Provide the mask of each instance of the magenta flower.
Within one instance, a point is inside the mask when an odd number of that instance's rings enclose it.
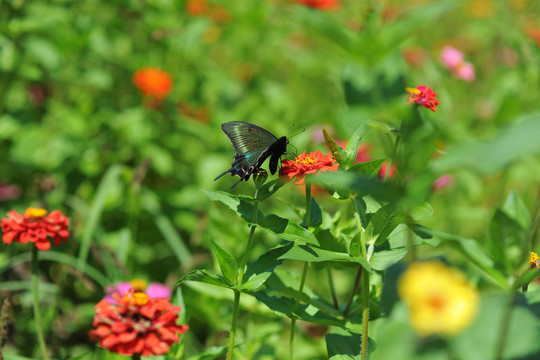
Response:
[[[103,299],[112,304],[116,304],[114,294],[117,293],[121,295],[128,292],[132,289],[136,292],[142,292],[148,295],[149,299],[160,298],[165,298],[170,299],[172,295],[171,289],[167,286],[159,283],[153,282],[147,285],[145,281],[141,279],[134,279],[129,282],[120,282],[116,284],[107,286],[105,288],[106,295]]]
[[[475,80],[475,71],[474,66],[470,63],[464,61],[464,54],[457,49],[451,46],[445,46],[441,51],[441,61],[444,66],[456,77],[469,82]]]

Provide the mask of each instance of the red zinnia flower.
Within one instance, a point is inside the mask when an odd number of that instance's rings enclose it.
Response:
[[[406,90],[409,94],[409,102],[418,104],[427,108],[435,112],[437,107],[440,103],[436,96],[436,92],[433,92],[431,88],[425,85],[421,85],[414,88],[406,88]]]
[[[176,325],[181,307],[173,306],[167,298],[149,298],[148,294],[131,290],[121,295],[114,293],[116,304],[112,304],[105,300],[101,300],[95,307],[96,313],[93,323],[94,328],[89,334],[91,339],[99,342],[100,346],[112,352],[127,355],[139,354],[143,356],[160,355],[167,353],[172,345],[180,340],[178,335],[187,331],[188,325]]]
[[[388,170],[388,178],[393,178],[393,177],[395,173],[395,167],[393,164],[391,165],[389,171],[388,168],[388,162],[385,161],[381,166],[379,169],[378,173],[378,177],[379,179],[383,179],[386,177],[386,173]]]
[[[297,2],[309,7],[324,10],[331,10],[336,8],[340,5],[338,0],[296,0]]]
[[[324,155],[319,151],[315,151],[306,156],[306,152],[296,157],[294,161],[285,159],[280,170],[279,175],[283,178],[288,177],[287,181],[291,180],[296,177],[295,185],[300,185],[304,183],[306,173],[307,174],[312,174],[317,172],[330,171],[337,171],[339,164],[335,163],[336,160],[332,158],[330,154]]]
[[[68,229],[69,219],[58,210],[51,212],[48,216],[46,210],[37,208],[28,208],[23,215],[19,214],[13,210],[7,213],[8,218],[3,218],[0,223],[3,233],[2,239],[4,243],[9,244],[13,241],[22,243],[26,243],[30,242],[34,243],[39,250],[48,250],[52,246],[47,237],[52,239],[55,246],[59,245],[62,241],[66,241],[69,235]]]
[[[141,92],[144,96],[149,98],[158,102],[164,99],[172,90],[173,85],[171,75],[168,73],[156,67],[145,67],[136,71],[133,77],[133,83]]]

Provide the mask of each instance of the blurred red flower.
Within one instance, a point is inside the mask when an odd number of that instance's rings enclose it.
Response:
[[[409,94],[409,103],[415,103],[424,107],[430,109],[435,112],[437,107],[440,103],[436,96],[436,92],[433,92],[431,88],[425,85],[421,85],[414,88],[406,88],[406,90]]]
[[[192,16],[197,16],[202,15],[207,13],[209,9],[209,4],[204,0],[190,0],[186,1],[185,6],[187,13]]]
[[[167,298],[151,298],[146,294],[132,290],[125,292],[121,296],[118,292],[113,295],[117,304],[112,304],[105,300],[101,300],[95,307],[96,313],[93,323],[94,329],[89,332],[91,340],[99,341],[99,345],[113,353],[128,355],[139,354],[143,356],[160,355],[167,353],[172,345],[180,340],[179,336],[188,330],[188,325],[176,325],[181,308],[171,304]]]
[[[28,208],[23,215],[19,214],[13,210],[7,213],[8,217],[2,219],[0,223],[3,233],[2,239],[4,243],[11,244],[13,241],[23,243],[33,242],[39,250],[50,250],[51,244],[48,238],[52,239],[55,246],[59,245],[63,241],[67,241],[69,234],[68,230],[69,220],[61,211],[57,210],[52,212],[48,215],[46,210],[37,208]]]
[[[309,7],[318,9],[323,10],[329,10],[336,9],[340,4],[338,0],[297,0],[295,1],[299,3]]]
[[[380,167],[377,175],[379,179],[383,179],[385,178],[388,167],[388,162],[385,161]],[[395,167],[393,164],[390,167],[389,171],[388,169],[388,178],[393,178],[393,177],[395,173]]]
[[[147,97],[152,101],[151,104],[156,105],[168,95],[172,91],[173,85],[171,75],[159,68],[153,67],[143,67],[136,71],[133,77],[133,84],[139,89],[143,96]]]
[[[286,181],[289,181],[296,177],[295,185],[300,185],[304,183],[305,175],[319,172],[330,171],[337,171],[339,164],[337,164],[330,154],[324,155],[319,151],[310,153],[308,156],[305,151],[293,160],[284,160],[279,172],[279,176]]]

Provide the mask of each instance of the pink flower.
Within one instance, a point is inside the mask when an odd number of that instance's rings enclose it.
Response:
[[[445,46],[441,51],[441,61],[444,66],[456,77],[469,82],[475,80],[475,73],[474,66],[470,63],[464,61],[464,54],[457,49],[451,46]]]
[[[445,46],[441,51],[441,61],[445,67],[446,67],[450,70],[455,68],[459,66],[464,60],[464,55],[462,52],[451,46]]]
[[[474,80],[475,78],[475,71],[474,67],[471,63],[467,62],[463,62],[455,71],[455,76],[469,82]]]
[[[438,178],[433,184],[433,189],[436,191],[441,191],[453,185],[455,181],[455,177],[449,174],[445,174]]]
[[[161,298],[165,298],[170,299],[172,295],[171,289],[167,286],[159,283],[153,282],[147,285],[146,281],[139,279],[134,279],[129,282],[120,282],[113,285],[109,285],[105,287],[105,291],[107,295],[103,299],[112,304],[116,304],[114,296],[115,292],[121,294],[127,293],[132,290],[136,292],[141,292],[146,294],[150,299]]]

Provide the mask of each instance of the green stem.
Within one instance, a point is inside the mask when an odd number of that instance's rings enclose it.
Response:
[[[132,355],[132,360],[140,360],[141,358],[141,354],[137,353]]]
[[[235,340],[236,330],[239,311],[239,305],[241,292],[238,290],[234,290],[234,299],[233,312],[233,316],[230,333],[229,344],[227,355],[227,360],[231,360],[232,358]]]
[[[352,290],[346,307],[344,311],[344,317],[346,318],[348,317],[350,308],[352,304],[352,302],[357,291],[360,281],[363,269],[362,266],[359,266],[355,279],[353,287],[353,290]]]
[[[330,290],[333,302],[333,304],[335,309],[339,309],[339,305],[335,289],[332,275],[331,268],[329,267],[327,267],[327,272]]]
[[[297,313],[299,309],[300,299],[303,293],[303,289],[304,287],[309,265],[309,262],[304,262],[304,265],[302,277],[300,285],[295,301],[294,311],[292,316],[291,322],[291,326],[289,344],[289,358],[290,360],[294,359],[294,345],[295,329],[296,319]]]
[[[369,273],[364,271],[363,276],[363,283],[364,305],[362,317],[362,334],[361,357],[362,360],[367,360],[368,338],[368,331],[369,315],[370,297],[370,293],[369,288],[370,290]]]
[[[39,302],[38,277],[38,251],[37,247],[33,246],[32,250],[31,265],[32,275],[33,297],[33,301],[34,321],[35,321],[38,340],[43,356],[44,360],[50,360],[45,342],[43,334],[41,318],[41,314]]]
[[[506,343],[511,316],[513,308],[515,304],[516,296],[516,292],[510,294],[510,298],[507,305],[503,315],[503,318],[501,322],[499,337],[498,345],[495,358],[497,360],[501,360],[504,349]]]
[[[305,261],[304,265],[303,272],[300,284],[297,295],[295,301],[294,309],[291,320],[291,324],[289,344],[289,358],[290,360],[294,359],[294,344],[295,330],[296,318],[300,303],[300,299],[303,293],[303,290],[308,271],[309,263]],[[311,222],[311,184],[308,180],[305,183],[306,202],[305,225],[306,229],[309,229]]]
[[[254,197],[255,200],[254,205],[254,209],[253,222],[251,226],[250,232],[243,257],[239,267],[238,282],[239,286],[243,284],[243,279],[245,272],[245,268],[247,263],[249,251],[252,246],[253,242],[256,225],[258,221],[258,209],[259,203],[258,196],[259,186],[256,185]],[[237,324],[239,312],[239,308],[240,298],[241,293],[240,290],[234,290],[233,318],[232,319],[230,334],[228,351],[227,352],[227,360],[231,360],[233,355],[236,331]]]
[[[349,307],[361,277],[363,280],[363,298],[362,335],[361,358],[363,360],[367,360],[368,334],[369,311],[370,301],[370,288],[369,273],[361,270],[364,270],[360,267],[355,280],[355,286],[351,295],[348,306]],[[351,200],[357,225],[360,233],[360,245],[362,256],[366,261],[370,261],[367,257],[367,251],[359,211],[355,198],[351,196]],[[348,307],[347,309],[345,314],[348,314]]]

